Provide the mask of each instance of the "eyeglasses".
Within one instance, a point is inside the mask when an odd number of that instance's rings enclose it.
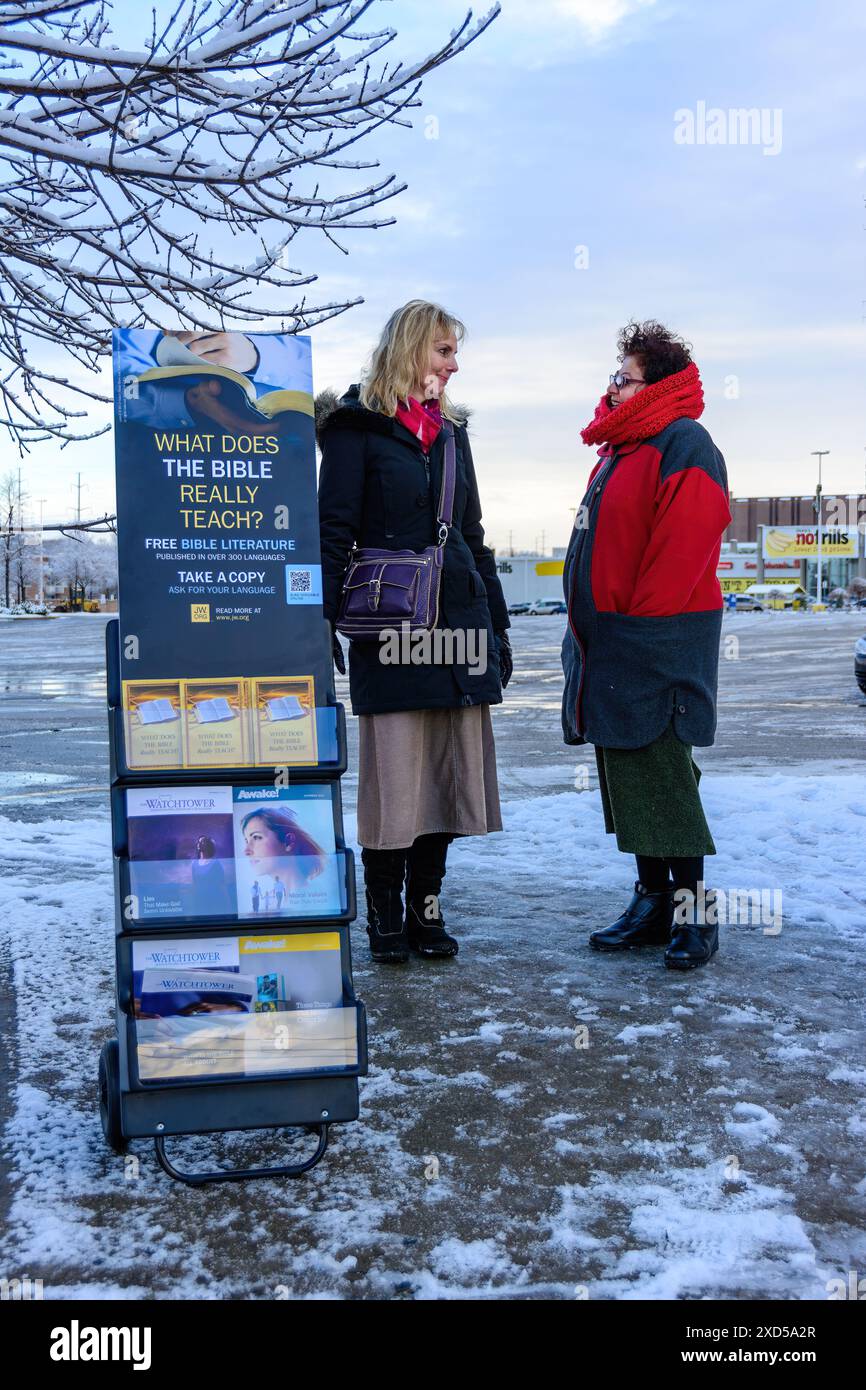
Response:
[[[644,379],[632,378],[622,372],[618,372],[609,377],[609,384],[619,391],[628,385],[633,384],[647,384]]]

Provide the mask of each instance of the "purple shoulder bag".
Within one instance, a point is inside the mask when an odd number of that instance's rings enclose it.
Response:
[[[345,576],[336,626],[341,634],[353,640],[378,640],[382,630],[408,623],[410,630],[430,630],[437,622],[444,547],[452,521],[456,479],[456,454],[453,426],[447,419],[443,424],[445,443],[442,483],[437,517],[438,543],[419,553],[409,550],[398,551],[365,547],[354,550]]]

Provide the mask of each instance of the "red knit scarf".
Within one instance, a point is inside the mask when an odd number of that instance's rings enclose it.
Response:
[[[439,401],[435,399],[425,400],[423,404],[410,397],[408,402],[397,402],[396,419],[419,440],[424,452],[428,454],[442,427],[442,417]]]
[[[697,365],[691,362],[685,369],[648,386],[620,405],[610,406],[607,393],[601,398],[592,422],[580,432],[583,442],[588,445],[607,443],[614,445],[636,443],[655,435],[675,420],[684,417],[696,419],[704,412],[703,390]]]

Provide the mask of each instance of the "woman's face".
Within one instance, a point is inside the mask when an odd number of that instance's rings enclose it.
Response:
[[[458,345],[455,335],[436,337],[431,347],[428,362],[427,372],[423,378],[421,399],[438,398],[445,392],[452,376],[459,370],[456,359]]]
[[[632,399],[637,393],[645,388],[646,383],[642,366],[636,357],[630,355],[625,357],[619,371],[621,375],[629,378],[629,384],[619,388],[613,385],[609,387],[609,401],[613,407]]]
[[[271,860],[282,857],[291,852],[293,836],[289,835],[284,839],[267,825],[263,818],[254,815],[248,822],[244,830],[245,844],[244,854],[252,860],[255,867],[267,873],[267,865]]]

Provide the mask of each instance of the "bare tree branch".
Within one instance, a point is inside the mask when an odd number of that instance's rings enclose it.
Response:
[[[109,0],[26,0],[0,4],[0,423],[22,448],[50,436],[67,443],[100,431],[79,432],[76,403],[106,399],[85,382],[109,352],[111,329],[118,324],[159,328],[166,320],[214,332],[259,321],[296,333],[345,311],[358,300],[308,305],[297,293],[318,277],[288,264],[288,248],[299,232],[316,230],[342,251],[341,233],[379,228],[395,220],[380,209],[406,187],[389,174],[361,181],[360,171],[379,168],[376,161],[346,159],[346,150],[385,124],[408,125],[424,76],[466,49],[496,19],[499,3],[475,21],[471,12],[434,52],[414,62],[389,61],[386,52],[397,36],[394,28],[361,28],[382,0],[179,0],[153,16],[145,48],[123,47],[112,42]]]

